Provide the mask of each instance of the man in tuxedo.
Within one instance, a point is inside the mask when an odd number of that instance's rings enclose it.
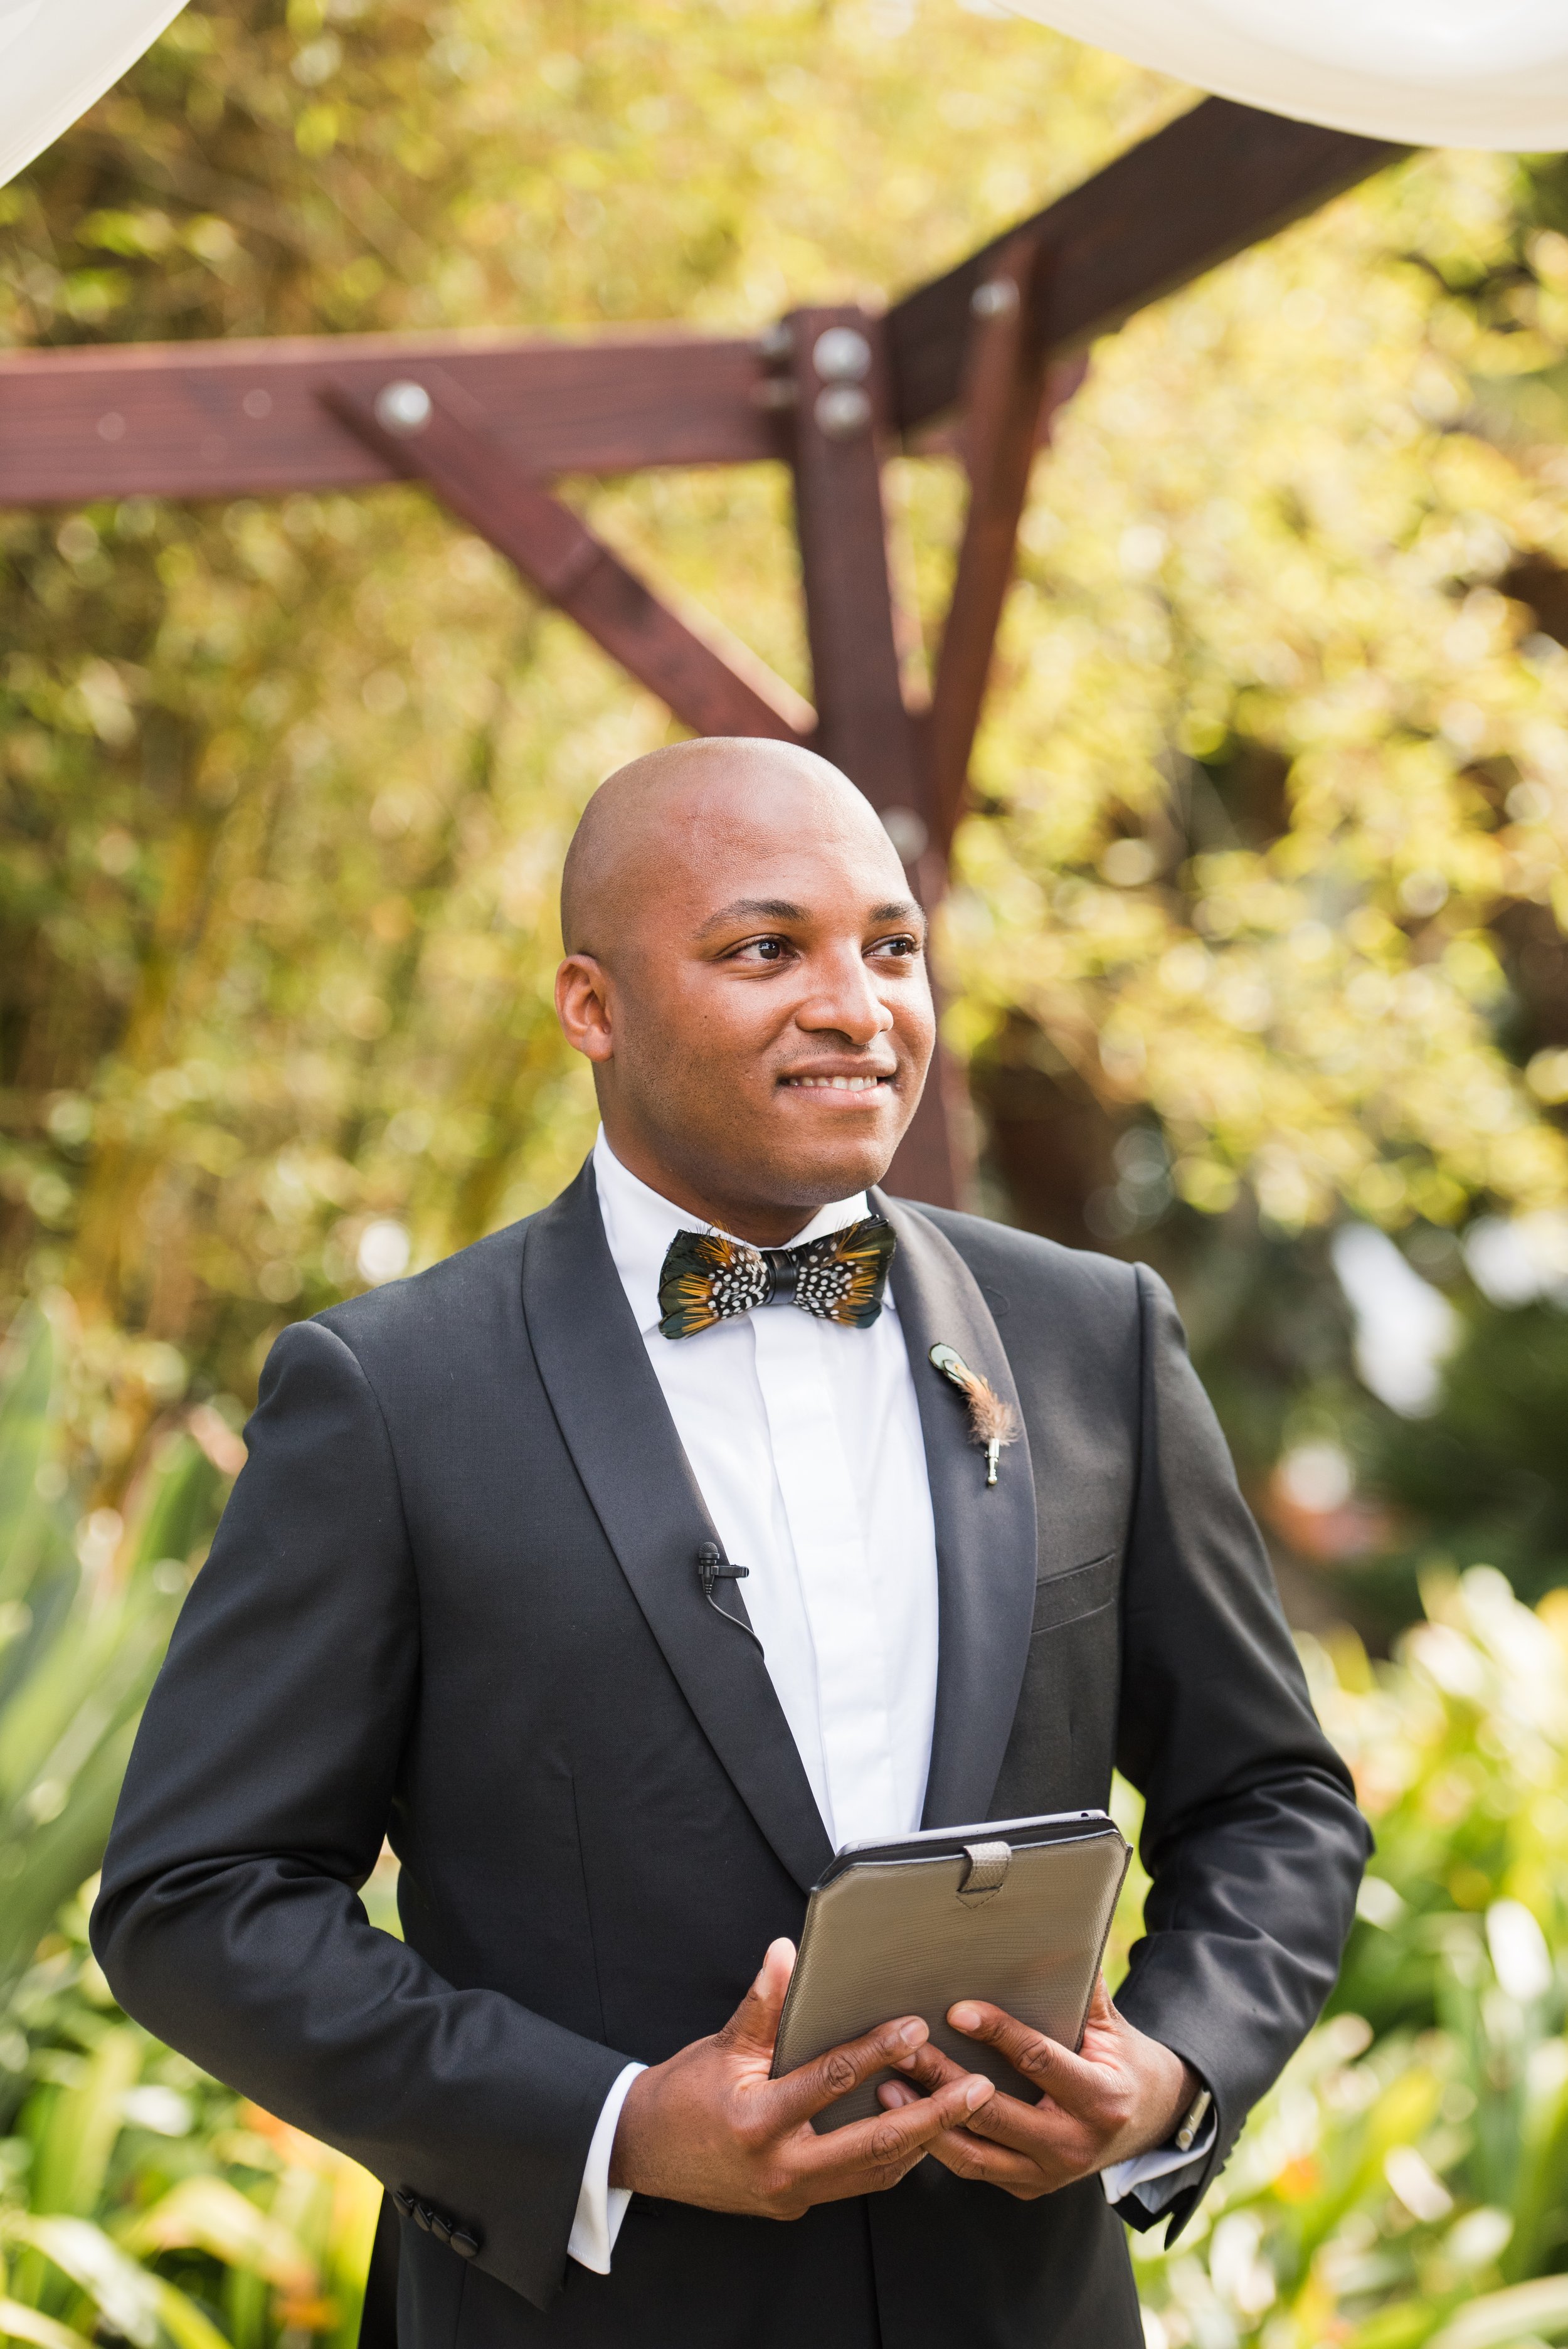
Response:
[[[1150,1273],[961,1215],[887,1199],[876,1188],[917,1101],[934,1040],[921,912],[867,802],[825,761],[778,744],[707,740],[654,754],[612,778],[591,802],[567,859],[558,1005],[567,1037],[593,1063],[603,1125],[591,1160],[549,1207],[446,1261],[285,1330],[268,1359],[242,1472],[145,1715],[107,1857],[93,1944],[125,2007],[220,2076],[365,2163],[386,2183],[401,2349],[1136,2349],[1142,2338],[1122,2224],[1187,2216],[1332,1985],[1367,1846],[1346,1773],[1316,1726],[1258,1540],[1163,1287]],[[771,2047],[809,1889],[839,1844],[936,1826],[1104,1806],[1115,1764],[1145,1794],[1146,1927],[1114,2007],[1101,1988],[1078,2053],[965,2001],[948,2021],[1006,2054],[1039,2098],[1008,2095],[936,2052],[909,2016],[775,2082]],[[987,1463],[965,1397],[929,1358],[954,1348],[1017,1432]],[[402,1941],[373,1929],[356,1896],[387,1835],[399,1857]],[[810,2121],[849,2086],[881,2076],[881,2116],[819,2135]]]

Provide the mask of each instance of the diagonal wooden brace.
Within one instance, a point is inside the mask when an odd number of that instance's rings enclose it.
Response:
[[[486,429],[484,415],[470,397],[438,368],[426,365],[406,374],[393,372],[377,392],[338,378],[323,386],[318,396],[344,422],[407,476],[425,481],[449,508],[505,555],[522,574],[697,734],[764,737],[796,743],[810,740],[815,723],[810,707],[762,663],[748,658],[752,677],[744,677],[669,609],[565,504],[525,474]]]
[[[885,318],[892,426],[906,435],[949,409],[961,394],[972,298],[1018,234],[1039,235],[1051,270],[1050,339],[1055,355],[1066,356],[1122,324],[1133,312],[1183,285],[1410,150],[1211,98],[1125,153],[1051,205],[897,301]]]
[[[1048,404],[1045,250],[1037,236],[1023,233],[1007,247],[975,292],[963,416],[964,451],[970,480],[970,498],[949,608],[936,666],[928,733],[934,840],[945,857],[963,806],[972,748],[984,701],[999,621],[1015,565],[1017,531]],[[1075,388],[1084,369],[1061,370],[1057,404]]]

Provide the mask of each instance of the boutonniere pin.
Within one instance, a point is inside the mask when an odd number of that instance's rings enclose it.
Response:
[[[953,1347],[939,1342],[930,1349],[929,1359],[936,1370],[965,1394],[969,1409],[971,1440],[985,1453],[987,1473],[985,1480],[987,1487],[996,1485],[1000,1449],[1016,1441],[1021,1430],[1016,1411],[984,1376],[973,1371]]]

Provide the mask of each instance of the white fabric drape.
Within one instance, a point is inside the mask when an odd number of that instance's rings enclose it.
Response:
[[[1007,0],[1017,13],[1211,92],[1290,117],[1411,143],[1544,151],[1568,147],[1568,0]],[[15,174],[114,82],[179,12],[183,0],[0,0],[0,185]]]
[[[0,185],[9,180],[66,129],[127,70],[180,10],[184,0],[0,0]]]
[[[1017,13],[1212,93],[1289,117],[1413,144],[1550,152],[1568,146],[1568,0],[1006,0]]]

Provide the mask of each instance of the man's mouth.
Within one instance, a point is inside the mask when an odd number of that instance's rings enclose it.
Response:
[[[814,1074],[805,1073],[785,1077],[781,1081],[785,1086],[795,1089],[823,1089],[861,1092],[872,1091],[892,1081],[894,1071],[851,1075]]]

